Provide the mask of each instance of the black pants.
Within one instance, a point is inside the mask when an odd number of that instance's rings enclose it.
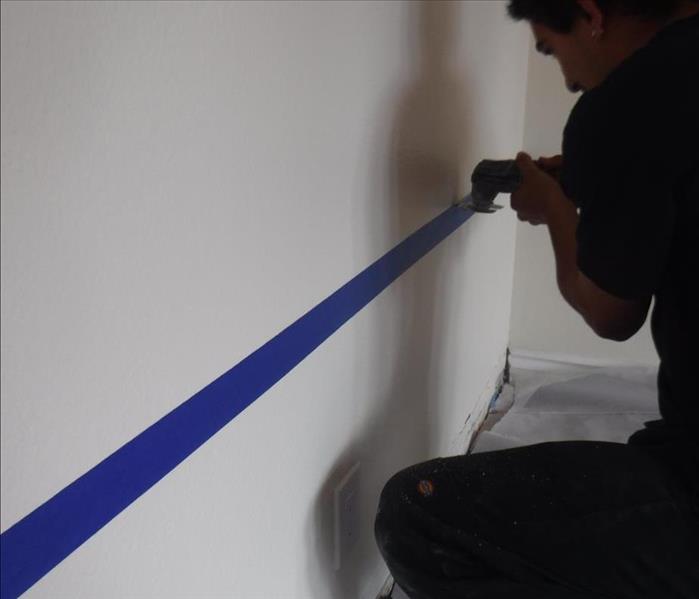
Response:
[[[411,599],[590,599],[594,598],[637,599],[699,599],[699,519],[691,490],[654,455],[625,443],[585,442],[552,442],[479,454],[434,459],[402,470],[392,477],[382,491],[375,523],[376,542],[395,580]]]

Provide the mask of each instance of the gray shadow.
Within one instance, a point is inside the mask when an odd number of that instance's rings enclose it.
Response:
[[[386,322],[385,307],[378,307],[365,316],[371,320],[371,329],[376,331],[358,348],[354,363],[357,404],[371,406],[364,417],[360,436],[347,446],[327,474],[311,508],[306,528],[308,545],[316,548],[309,556],[306,573],[315,598],[355,599],[362,594],[362,582],[383,562],[374,538],[373,523],[381,490],[392,474],[401,468],[435,457],[435,422],[440,403],[439,365],[443,355],[442,333],[448,328],[439,282],[442,277],[449,276],[450,257],[434,250],[400,277],[373,302],[388,296],[391,324]],[[387,130],[376,133],[370,185],[357,201],[360,228],[354,237],[364,241],[368,231],[373,244],[371,255],[376,259],[446,209],[463,195],[467,176],[468,124],[465,117],[468,105],[461,74],[454,72],[451,62],[462,19],[460,3],[430,0],[412,3],[412,26],[407,46],[413,57],[413,75],[404,89],[397,89],[389,105],[383,108]],[[361,462],[361,538],[340,571],[333,571],[333,489],[356,461]],[[356,252],[367,266],[365,240]],[[375,381],[383,382],[377,390]]]

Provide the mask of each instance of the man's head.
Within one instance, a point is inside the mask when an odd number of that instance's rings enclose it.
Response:
[[[553,55],[559,63],[567,85],[571,91],[586,90],[599,85],[620,62],[639,47],[647,43],[656,32],[669,21],[699,6],[695,0],[509,0],[508,13],[516,20],[526,19],[531,25],[538,51]]]

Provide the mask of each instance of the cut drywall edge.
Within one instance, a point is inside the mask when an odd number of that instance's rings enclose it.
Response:
[[[452,455],[461,455],[467,453],[471,445],[473,438],[487,417],[490,407],[496,398],[504,382],[507,359],[506,353],[501,358],[492,370],[490,375],[483,390],[476,401],[474,410],[468,415],[461,430],[451,442],[449,446],[449,453]]]

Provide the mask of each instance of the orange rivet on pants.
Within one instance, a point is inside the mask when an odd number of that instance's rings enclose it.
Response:
[[[429,480],[421,480],[418,484],[418,490],[421,495],[426,496],[431,496],[434,491],[434,487],[433,483]]]

